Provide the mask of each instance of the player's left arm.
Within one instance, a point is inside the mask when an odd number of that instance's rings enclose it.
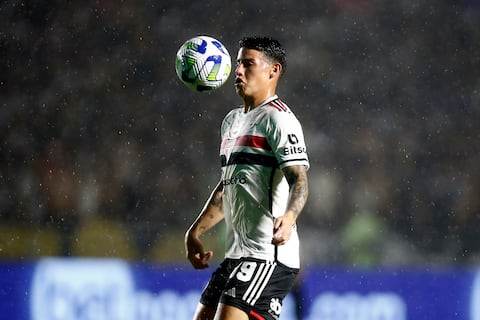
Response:
[[[300,165],[294,165],[283,168],[283,172],[289,185],[289,197],[285,214],[276,218],[274,224],[272,244],[277,245],[283,245],[290,239],[292,228],[305,205],[307,200],[309,191],[308,186],[307,167]]]

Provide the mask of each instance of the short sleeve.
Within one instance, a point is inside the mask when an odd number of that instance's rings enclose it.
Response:
[[[273,110],[269,115],[269,119],[267,127],[267,138],[278,162],[279,167],[282,168],[294,165],[303,165],[309,168],[309,163],[303,131],[301,124],[294,114],[290,110],[286,111],[281,111]]]

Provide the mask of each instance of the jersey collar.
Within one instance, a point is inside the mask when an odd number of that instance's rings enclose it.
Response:
[[[265,105],[266,105],[272,101],[278,99],[278,97],[276,94],[274,95],[269,98],[268,98],[261,103],[257,106],[254,108],[252,108],[246,112],[249,112]]]
[[[278,96],[277,95],[273,95],[273,96],[267,99],[258,106],[260,107],[269,103],[274,100],[278,99]]]

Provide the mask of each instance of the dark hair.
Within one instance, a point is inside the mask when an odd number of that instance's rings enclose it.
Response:
[[[284,72],[287,66],[286,59],[286,55],[285,50],[278,40],[268,37],[244,37],[239,42],[239,47],[244,48],[257,50],[263,52],[267,57],[275,62],[279,63],[282,67],[282,73]]]

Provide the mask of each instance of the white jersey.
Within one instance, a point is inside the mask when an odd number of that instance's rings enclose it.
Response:
[[[300,264],[297,226],[293,227],[291,237],[285,245],[275,246],[271,244],[273,233],[274,218],[285,214],[289,193],[289,186],[281,169],[288,166],[297,165],[309,166],[302,126],[287,105],[274,96],[252,110],[245,112],[244,107],[236,108],[228,113],[222,123],[221,132],[222,141],[220,151],[222,167],[223,193],[223,207],[226,225],[226,257],[235,259],[247,257],[271,261],[278,261],[292,268],[298,268]]]

